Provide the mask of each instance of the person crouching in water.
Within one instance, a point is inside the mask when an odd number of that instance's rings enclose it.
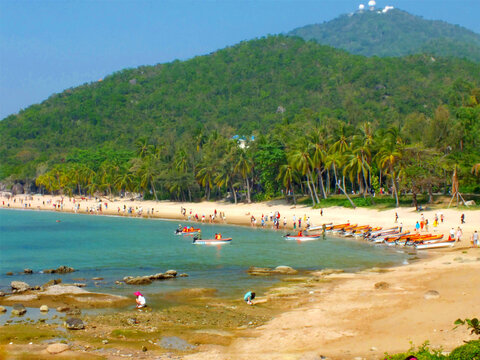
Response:
[[[255,297],[255,292],[249,292],[251,291],[247,292],[244,296],[244,302],[245,300],[248,305],[253,305],[253,303],[252,301]]]
[[[142,308],[146,307],[146,302],[145,297],[138,291],[133,294],[136,296],[136,308]]]

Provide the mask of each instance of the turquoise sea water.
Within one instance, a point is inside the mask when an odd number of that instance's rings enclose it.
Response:
[[[63,282],[73,282],[77,278],[85,278],[89,290],[131,295],[132,291],[143,290],[151,293],[163,293],[183,288],[202,287],[217,288],[220,296],[239,296],[247,289],[263,289],[277,281],[277,277],[251,277],[245,272],[250,266],[271,267],[286,265],[302,270],[334,268],[352,271],[375,266],[388,266],[402,263],[409,255],[394,249],[378,247],[358,241],[338,238],[298,243],[294,241],[286,241],[281,237],[286,232],[237,226],[201,224],[204,239],[218,232],[233,239],[232,243],[219,246],[192,245],[192,237],[173,235],[179,221],[112,217],[24,210],[0,210],[0,289],[8,289],[12,280],[25,281],[31,285],[40,285],[53,278],[62,278]],[[120,280],[125,276],[147,275],[165,271],[173,268],[180,273],[188,273],[189,277],[157,282],[146,286],[115,285],[115,280]],[[63,275],[38,273],[42,269],[55,268],[61,265],[72,266],[79,271]],[[26,267],[36,271],[33,275],[20,274]],[[104,277],[103,282],[95,284],[92,277]],[[9,271],[15,272],[15,276],[6,276]]]

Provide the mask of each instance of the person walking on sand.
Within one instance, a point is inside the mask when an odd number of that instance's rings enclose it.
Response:
[[[133,294],[136,296],[136,308],[138,309],[146,307],[146,302],[145,297],[138,291]]]
[[[472,235],[472,243],[473,247],[479,247],[480,243],[479,245],[479,235],[477,231],[476,229]]]
[[[399,222],[398,221],[398,214],[399,213],[395,212],[395,223]]]
[[[463,237],[463,233],[460,227],[458,227],[457,230],[456,234],[457,242],[460,242],[461,240],[462,235]]]
[[[244,296],[244,301],[249,305],[253,305],[253,303],[252,301],[255,297],[255,292],[252,292],[251,291],[247,292]]]
[[[465,214],[462,213],[461,218],[461,224],[465,224]]]

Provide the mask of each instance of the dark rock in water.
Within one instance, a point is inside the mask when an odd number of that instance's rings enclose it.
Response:
[[[177,275],[177,271],[175,270],[169,270],[164,274],[169,275],[173,275],[175,277]]]
[[[85,328],[84,324],[82,320],[78,318],[68,318],[64,323],[64,325],[67,329],[72,330],[80,330]]]
[[[55,285],[62,283],[62,279],[54,279],[50,280],[46,283],[42,285],[42,288],[46,288],[50,286]]]
[[[30,286],[27,283],[19,281],[12,281],[11,283],[11,287],[13,292],[23,292],[29,290]]]
[[[86,287],[86,284],[84,283],[74,283],[73,285],[77,287],[83,288],[81,287]]]
[[[147,350],[146,346],[142,346],[142,350],[143,352],[147,352],[148,348]]]
[[[4,297],[5,295],[5,293],[1,291],[0,292],[0,297]]]
[[[33,274],[33,270],[28,268],[26,269],[24,269],[24,273],[27,274]]]
[[[64,265],[59,267],[54,271],[57,273],[61,274],[66,273],[70,273],[75,271],[75,269],[71,267],[65,266]]]
[[[7,272],[6,275],[9,276],[13,276],[14,275],[13,272]]]
[[[5,307],[1,306],[0,307],[0,313],[3,313],[7,311]]]
[[[92,278],[93,281],[97,281],[104,280],[104,278],[102,277],[96,277]]]
[[[61,266],[56,269],[47,269],[43,270],[43,273],[47,274],[56,273],[61,274],[74,272],[75,270],[74,268],[66,266],[62,265],[64,266]]]
[[[70,307],[66,306],[60,306],[56,308],[57,312],[65,312],[70,311]]]
[[[126,284],[133,285],[142,285],[151,284],[152,282],[152,280],[148,277],[150,276],[140,276],[138,277],[127,277],[123,279]]]
[[[256,267],[251,266],[247,271],[248,274],[254,276],[264,276],[271,275],[272,273],[272,269],[268,268]]]
[[[185,273],[183,273],[178,276],[180,277],[188,277],[189,275]]]
[[[15,304],[14,304],[12,308],[12,315],[19,316],[24,315],[27,311],[24,306],[23,304],[17,304],[19,303]]]

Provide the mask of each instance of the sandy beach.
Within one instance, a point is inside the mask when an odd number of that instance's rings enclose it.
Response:
[[[309,217],[312,225],[346,222],[386,227],[402,224],[404,228],[413,231],[422,214],[432,224],[436,214],[443,214],[444,220],[435,230],[431,224],[428,232],[448,235],[450,229],[461,227],[463,236],[453,249],[430,251],[428,257],[410,264],[386,270],[372,269],[354,274],[315,272],[306,279],[289,284],[283,283],[257,299],[257,310],[277,307],[283,310],[272,315],[272,319],[261,324],[232,330],[233,338],[226,342],[201,344],[193,354],[184,354],[179,358],[194,359],[249,359],[253,357],[269,359],[320,359],[322,355],[330,359],[382,359],[385,352],[393,353],[408,350],[412,344],[418,346],[428,340],[432,347],[442,347],[446,352],[463,344],[463,340],[473,339],[463,326],[453,330],[455,319],[478,317],[480,313],[480,248],[471,248],[470,238],[475,230],[480,231],[480,211],[459,211],[455,209],[416,211],[412,208],[391,209],[380,211],[362,208],[352,209],[333,207],[323,209],[323,217],[318,210],[303,206],[289,206],[280,201],[263,203],[237,205],[217,202],[185,203],[121,200],[67,198],[44,196],[21,196],[12,199],[0,198],[2,207],[84,213],[126,216],[136,216],[186,220],[198,216],[200,222],[210,222],[210,215],[218,214],[213,222],[251,226],[252,215],[257,219],[256,227],[261,225],[261,216],[280,211],[281,227],[285,216],[288,229],[292,227],[293,217]],[[156,352],[143,353],[141,358],[163,358]],[[460,223],[461,213],[465,213],[465,224]],[[268,221],[265,226],[272,227],[272,222]],[[180,212],[183,207],[186,212],[185,216]],[[398,223],[394,221],[398,213]]]

